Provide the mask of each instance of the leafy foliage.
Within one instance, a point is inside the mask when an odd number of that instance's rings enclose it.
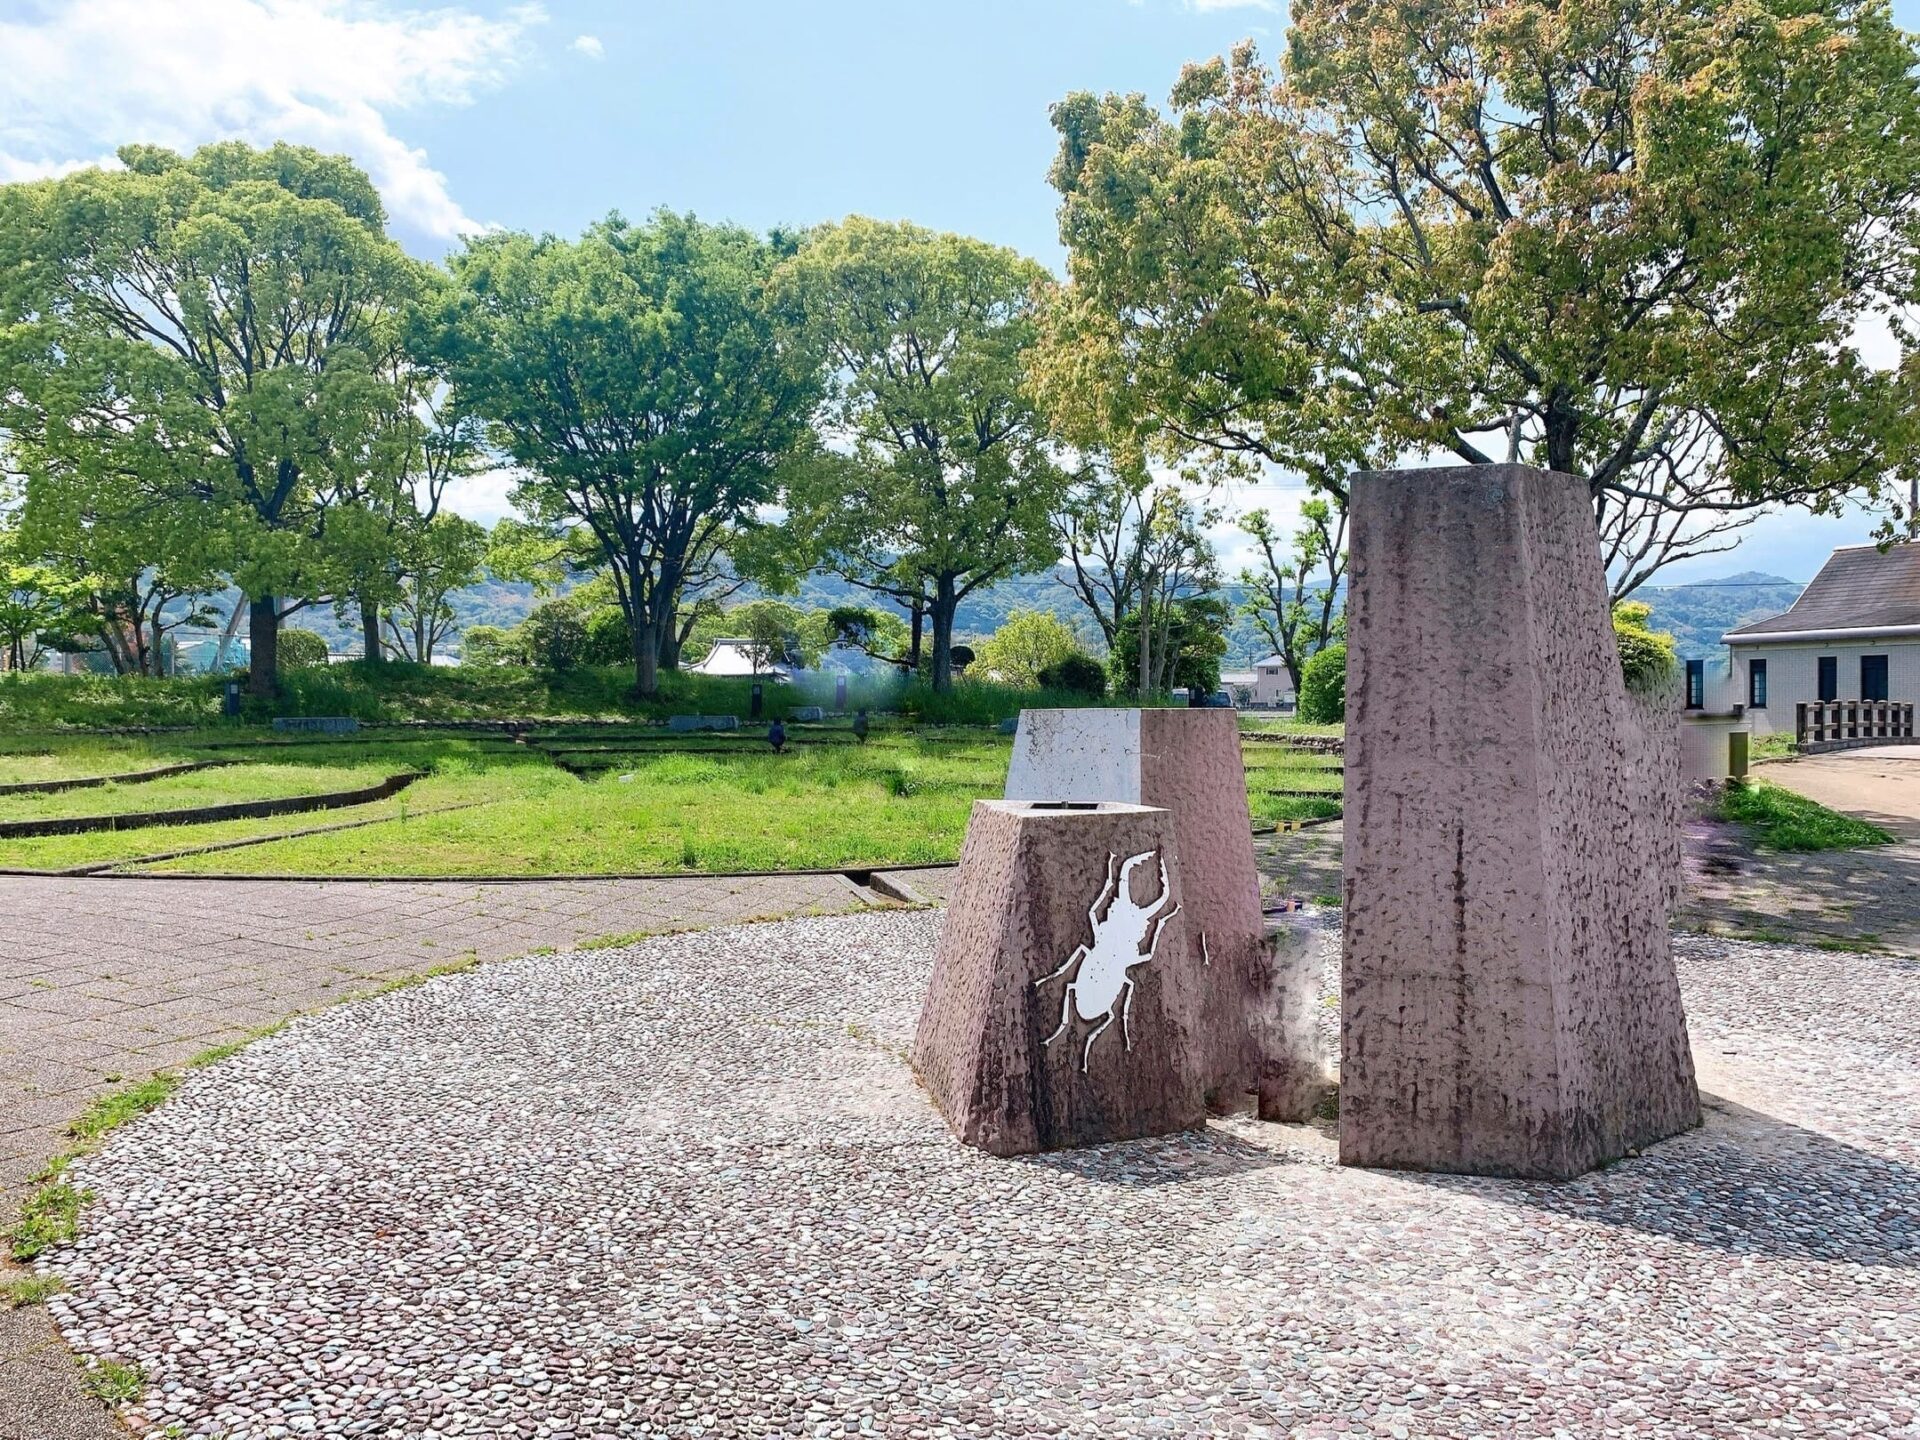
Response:
[[[328,646],[325,638],[311,630],[288,628],[280,631],[277,653],[278,663],[283,670],[307,669],[326,666],[328,662]]]
[[[1297,707],[1298,717],[1303,723],[1326,725],[1343,723],[1345,719],[1346,697],[1346,645],[1337,643],[1323,649],[1308,659],[1302,671]]]
[[[1652,607],[1644,602],[1624,601],[1615,604],[1612,611],[1612,626],[1626,682],[1629,688],[1638,692],[1653,691],[1673,674],[1677,663],[1674,637],[1669,633],[1652,630],[1647,624]]]
[[[451,261],[457,286],[436,327],[434,347],[467,405],[488,423],[490,436],[526,476],[512,494],[536,531],[589,548],[610,579],[635,636],[636,682],[641,695],[653,695],[684,587],[728,531],[747,525],[776,494],[778,472],[803,439],[819,389],[819,360],[766,304],[766,287],[778,254],[768,243],[737,227],[711,225],[663,211],[638,226],[612,215],[575,242],[505,232],[475,239]]]
[[[1042,674],[1080,655],[1077,638],[1072,630],[1052,614],[1036,611],[1017,611],[978,648],[976,665],[1002,683],[1040,686]]]
[[[1037,679],[1040,686],[1048,690],[1065,691],[1097,700],[1106,697],[1108,679],[1105,667],[1093,657],[1077,651],[1066,655],[1038,672]]]
[[[1587,480],[1604,549],[1623,596],[1672,559],[1720,548],[1743,512],[1783,500],[1830,513],[1851,496],[1875,496],[1912,458],[1908,377],[1871,368],[1849,342],[1866,317],[1885,313],[1905,343],[1904,302],[1914,289],[1920,169],[1920,66],[1883,0],[1756,0],[1708,6],[1649,6],[1629,0],[1413,5],[1403,0],[1299,0],[1278,74],[1249,45],[1182,73],[1165,114],[1136,96],[1073,94],[1053,110],[1061,145],[1053,172],[1072,282],[1049,305],[1035,384],[1076,436],[1242,473],[1279,465],[1342,505],[1348,473],[1415,454],[1531,461]]]
[[[1126,690],[1137,684],[1142,629],[1156,636],[1156,647],[1167,659],[1155,695],[1183,687],[1191,693],[1210,695],[1220,688],[1221,663],[1225,654],[1228,607],[1223,600],[1203,596],[1177,597],[1161,610],[1149,610],[1145,615],[1130,612],[1117,632],[1117,643],[1108,660],[1115,690]]]
[[[587,642],[587,626],[576,603],[569,598],[555,598],[538,604],[517,630],[520,647],[528,663],[538,669],[559,673],[571,670],[582,662]]]
[[[932,623],[932,684],[939,690],[951,684],[955,611],[967,594],[993,580],[1052,561],[1050,518],[1064,480],[1050,453],[1048,432],[1022,385],[1024,354],[1033,336],[1032,295],[1045,272],[1014,252],[960,236],[856,217],[813,233],[777,275],[778,304],[828,357],[834,375],[821,424],[847,447],[819,450],[794,472],[789,498],[794,533],[817,538],[819,555],[851,581],[917,607]]]
[[[0,421],[26,475],[28,524],[46,524],[45,545],[64,554],[96,546],[95,514],[160,517],[155,549],[96,567],[119,583],[153,566],[182,573],[174,588],[189,592],[217,571],[229,575],[253,601],[253,689],[271,693],[281,595],[313,600],[347,577],[359,559],[342,539],[363,532],[345,518],[366,506],[383,481],[393,428],[405,413],[390,379],[400,343],[399,314],[419,292],[424,271],[385,236],[382,206],[368,178],[345,159],[283,144],[261,151],[230,141],[183,156],[149,145],[122,148],[120,171],[83,170],[59,179],[0,187],[0,366],[10,378],[0,397]]]

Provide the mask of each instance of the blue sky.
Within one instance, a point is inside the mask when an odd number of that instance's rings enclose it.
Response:
[[[1272,54],[1285,34],[1284,6],[1252,0],[620,0],[549,0],[543,5],[446,0],[0,0],[0,181],[98,162],[129,139],[188,146],[231,134],[259,142],[282,136],[355,155],[381,185],[401,239],[420,255],[439,256],[474,223],[571,233],[613,208],[637,216],[661,205],[760,227],[805,224],[858,212],[976,234],[1061,266],[1046,172],[1055,147],[1047,107],[1074,89],[1140,91],[1161,100],[1186,61],[1210,56],[1251,34]],[[1673,572],[1687,579],[1757,568],[1804,581],[1832,546],[1865,539],[1871,520],[1825,521],[1791,513],[1762,520],[1734,555],[1710,558]],[[1239,498],[1285,510],[1298,490],[1281,479]],[[485,519],[501,508],[504,485],[476,486],[465,503]],[[1920,0],[1895,0],[1902,24],[1920,21]]]

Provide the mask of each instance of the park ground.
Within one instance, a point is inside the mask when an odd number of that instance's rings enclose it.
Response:
[[[831,915],[940,897],[968,802],[998,789],[1007,742],[977,730],[885,726],[864,749],[826,728],[815,745],[773,758],[758,737],[671,742],[650,730],[589,737],[615,749],[593,752],[561,727],[519,738],[424,735],[283,745],[211,731],[144,737],[15,736],[0,783],[22,783],[231,757],[239,743],[244,762],[160,780],[26,796],[19,819],[77,814],[61,798],[87,797],[83,813],[110,813],[165,784],[181,806],[311,792],[319,781],[356,784],[401,760],[426,774],[409,791],[511,819],[481,836],[415,828],[435,819],[432,803],[350,830],[206,853],[239,880],[180,875],[190,861],[141,861],[159,850],[52,851],[61,861],[129,867],[129,874],[0,877],[0,909],[13,918],[2,940],[5,1080],[18,1094],[4,1159],[9,1218],[30,1192],[30,1177],[73,1140],[65,1130],[87,1106],[301,1013],[421,975],[543,950],[629,945],[637,936],[791,914]],[[1832,966],[1910,964],[1920,952],[1920,904],[1911,878],[1920,862],[1920,756],[1863,752],[1762,768],[1779,789],[1849,811],[1893,843],[1803,852],[1755,843],[1766,832],[1708,816],[1693,824],[1683,925],[1712,935],[1795,944]],[[119,1434],[36,1306],[4,1312],[5,1361],[0,1361],[0,1438]],[[1338,898],[1338,822],[1300,830],[1255,826],[1270,891],[1325,906]],[[820,860],[823,873],[777,877],[713,876],[652,835],[678,836],[681,816],[704,816],[709,837],[718,814],[746,835],[707,859],[763,857],[788,870],[796,853]],[[1250,790],[1338,788],[1337,755],[1273,738],[1248,737]],[[593,869],[677,869],[669,878],[489,880],[474,872],[484,856],[498,869],[571,853],[577,870],[580,834],[619,835],[591,852]],[[290,873],[373,874],[400,858],[441,880],[304,882],[258,877]],[[868,819],[856,842],[817,838],[840,815],[893,807],[900,819]],[[845,873],[847,855],[876,860],[875,842],[905,853],[874,872]],[[807,824],[754,828],[753,816],[781,806],[807,815]],[[101,832],[147,847],[151,831]],[[531,819],[545,810],[559,817],[544,835]],[[654,816],[620,833],[615,816]],[[569,768],[561,759],[590,753],[595,763]]]

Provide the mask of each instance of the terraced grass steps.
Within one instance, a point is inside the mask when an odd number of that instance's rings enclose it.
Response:
[[[45,837],[185,824],[199,824],[268,817],[355,806],[389,798],[421,778],[423,772],[409,771],[387,777],[376,785],[347,790],[165,810],[124,812],[104,815],[47,817],[0,822],[0,839]]]
[[[144,783],[236,763],[228,760],[205,760],[172,764],[140,771],[94,776],[57,778],[44,780],[0,784],[0,797],[27,794],[47,794],[78,789],[93,788],[111,784],[126,785]]]

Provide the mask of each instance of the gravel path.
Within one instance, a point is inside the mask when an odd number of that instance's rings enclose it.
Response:
[[[51,1261],[71,1289],[50,1304],[76,1350],[140,1365],[151,1383],[132,1420],[187,1437],[500,1435],[554,1440],[663,1435],[1323,1436],[1920,1435],[1920,1051],[1920,967],[1898,960],[1683,938],[1683,976],[1711,1116],[1705,1129],[1563,1186],[1340,1170],[1324,1131],[1230,1119],[1184,1137],[1022,1161],[994,1161],[952,1143],[903,1063],[939,916],[899,912],[787,922],[495,964],[305,1020],[191,1081],[174,1100],[77,1168],[98,1195],[82,1242]]]

